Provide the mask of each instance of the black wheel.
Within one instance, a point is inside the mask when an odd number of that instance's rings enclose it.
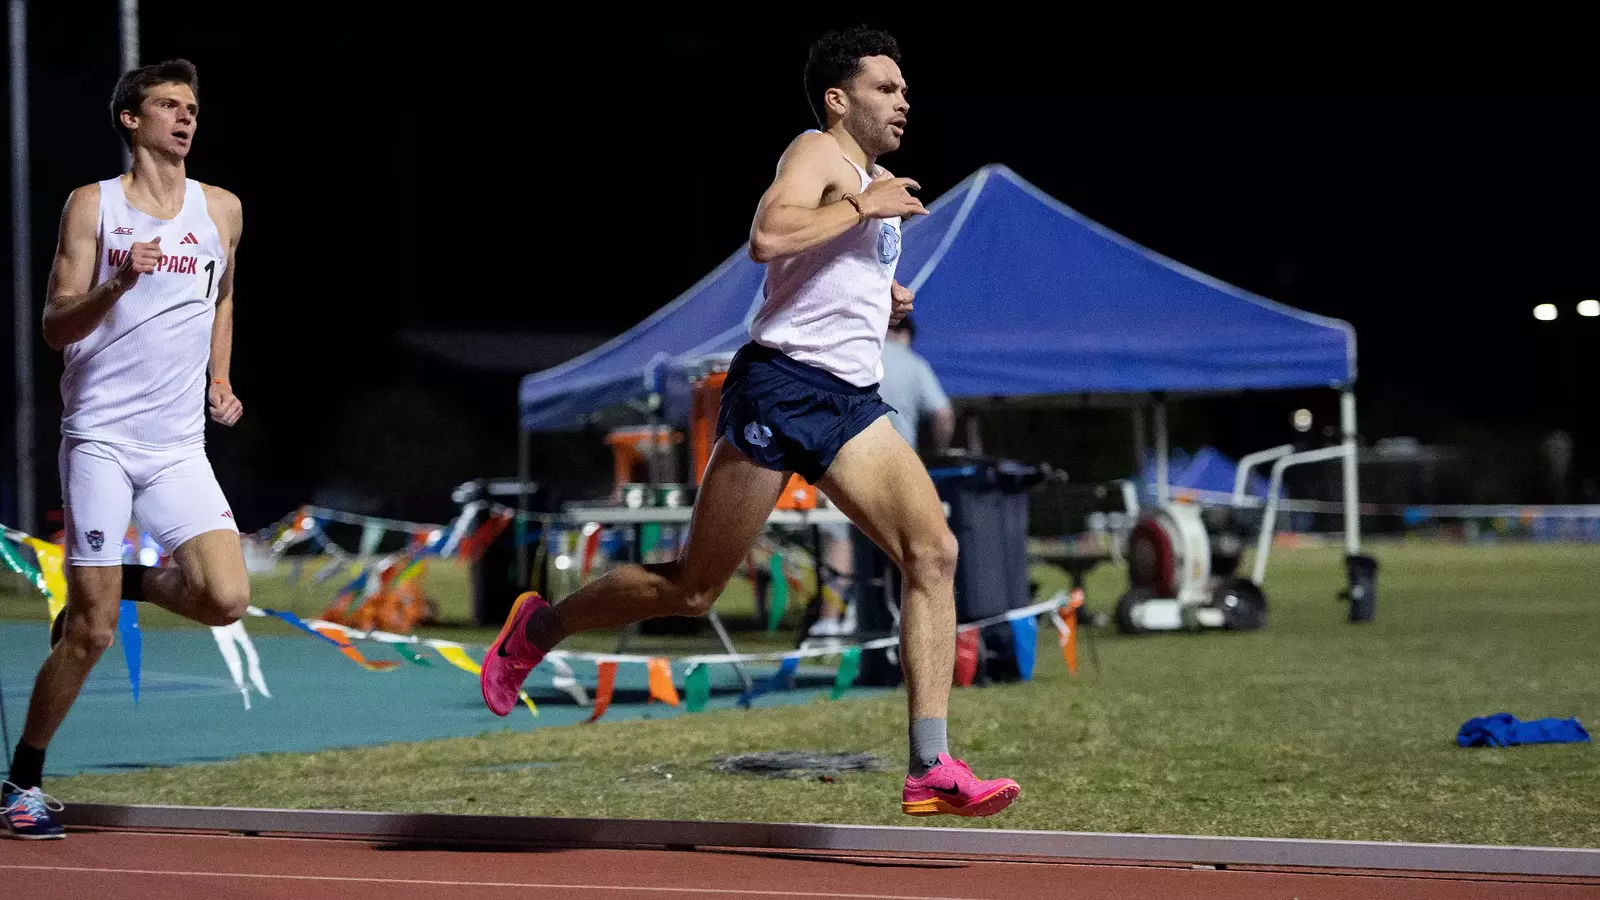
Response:
[[[1213,591],[1211,604],[1223,612],[1224,628],[1231,631],[1255,631],[1266,626],[1267,618],[1267,603],[1264,594],[1258,585],[1246,578],[1229,578]]]
[[[1135,624],[1132,617],[1134,608],[1139,604],[1151,599],[1155,596],[1153,591],[1146,587],[1135,586],[1129,589],[1120,597],[1116,605],[1114,617],[1118,632],[1125,634],[1140,634],[1145,632]]]

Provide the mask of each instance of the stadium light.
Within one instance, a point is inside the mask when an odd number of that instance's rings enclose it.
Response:
[[[1586,317],[1595,317],[1600,316],[1600,300],[1591,299],[1587,299],[1580,302],[1577,306],[1577,311],[1579,315]]]
[[[1558,314],[1557,308],[1554,304],[1548,303],[1538,304],[1534,309],[1534,317],[1541,321],[1552,321],[1556,319]]]
[[[1311,412],[1307,409],[1302,408],[1296,411],[1293,416],[1293,424],[1296,431],[1303,433],[1308,431],[1313,423],[1313,417]]]

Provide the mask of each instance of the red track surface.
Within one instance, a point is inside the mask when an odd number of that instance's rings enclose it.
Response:
[[[398,845],[354,840],[77,830],[61,842],[0,841],[0,881],[7,897],[142,900],[150,898],[351,898],[355,900],[558,897],[574,900],[698,900],[835,898],[839,900],[1020,900],[1109,897],[1125,900],[1173,898],[1317,898],[1415,897],[1456,900],[1600,898],[1600,879],[1522,879],[1428,874],[1187,867],[1010,859],[965,859],[729,849],[688,851],[496,848]]]

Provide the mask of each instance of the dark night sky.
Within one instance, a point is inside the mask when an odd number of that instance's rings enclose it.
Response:
[[[433,398],[445,426],[470,432],[477,450],[455,461],[462,477],[505,470],[513,449],[514,377],[455,372],[398,349],[393,336],[403,328],[618,333],[685,289],[744,241],[754,205],[788,139],[811,124],[799,87],[805,47],[830,21],[788,31],[548,31],[536,21],[450,20],[331,22],[281,15],[254,21],[184,5],[143,3],[142,59],[186,56],[200,67],[203,114],[189,173],[240,194],[247,224],[239,267],[234,378],[249,423],[211,438],[219,469],[236,473],[242,524],[256,528],[384,446],[341,439],[377,393],[407,385]],[[920,181],[929,202],[982,164],[1001,161],[1062,201],[1134,240],[1214,276],[1296,307],[1349,320],[1357,327],[1364,432],[1440,438],[1463,426],[1532,431],[1562,425],[1576,429],[1581,464],[1598,469],[1571,396],[1581,397],[1600,321],[1576,318],[1573,305],[1600,294],[1596,106],[1600,84],[1589,35],[1096,32],[1012,22],[1009,29],[918,30],[916,21],[875,20],[900,35],[913,105],[905,148],[885,162]],[[32,9],[34,266],[40,298],[61,204],[71,186],[114,174],[120,160],[105,105],[117,72],[114,2]],[[53,504],[59,358],[39,344],[40,467],[47,507]],[[1554,326],[1535,322],[1530,308],[1547,300],[1563,308]]]

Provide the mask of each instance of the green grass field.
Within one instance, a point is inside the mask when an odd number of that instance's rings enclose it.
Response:
[[[1025,789],[1019,804],[995,819],[934,824],[1039,829],[1600,847],[1600,766],[1593,743],[1468,750],[1456,747],[1453,735],[1466,718],[1505,710],[1525,718],[1578,716],[1591,730],[1600,720],[1600,606],[1594,595],[1600,548],[1563,546],[1476,547],[1388,543],[1374,549],[1381,564],[1378,622],[1356,627],[1343,621],[1341,553],[1334,549],[1276,550],[1265,585],[1272,607],[1270,626],[1259,633],[1124,637],[1101,631],[1080,654],[1080,675],[1068,678],[1050,628],[1043,628],[1033,683],[955,690],[951,710],[951,742],[981,772],[1015,776]],[[50,790],[68,802],[157,803],[438,812],[884,824],[911,824],[896,806],[905,750],[903,692],[875,699],[558,728],[339,752],[255,757],[222,764],[56,780]],[[711,761],[729,753],[781,749],[874,752],[885,760],[887,770],[827,783],[716,774]],[[328,591],[295,589],[269,577],[257,585],[255,603],[317,613]],[[465,614],[465,579],[438,565],[428,576],[446,617]],[[1120,572],[1104,566],[1090,580],[1090,606],[1108,612],[1120,588]],[[0,616],[43,615],[36,597],[0,595]],[[791,645],[791,635],[742,634],[745,647]],[[476,632],[443,627],[439,635],[474,641]],[[578,646],[609,649],[611,638],[597,634]]]

